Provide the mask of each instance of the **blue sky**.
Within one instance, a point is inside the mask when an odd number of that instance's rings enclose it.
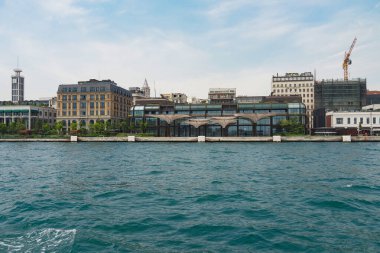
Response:
[[[10,78],[19,58],[26,80],[26,99],[54,96],[58,85],[96,78],[115,80],[121,87],[141,86],[146,77],[151,86],[155,83],[157,94],[168,92],[183,92],[190,96],[205,98],[210,87],[236,87],[238,95],[269,95],[271,76],[277,73],[317,71],[317,78],[343,78],[342,62],[344,53],[357,35],[358,41],[352,55],[353,64],[350,68],[350,77],[367,77],[367,85],[370,90],[380,89],[380,79],[378,73],[380,69],[380,0],[367,1],[363,0],[308,0],[302,1],[290,0],[284,1],[274,0],[121,0],[0,0],[0,100],[10,100]]]

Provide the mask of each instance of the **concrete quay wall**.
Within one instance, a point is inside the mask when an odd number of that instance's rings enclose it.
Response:
[[[52,139],[34,138],[22,138],[20,139],[0,139],[0,142],[70,142],[70,139]]]
[[[0,138],[0,142],[380,142],[380,136],[282,136],[270,137],[272,136],[264,137],[203,137],[200,139],[197,137],[136,137],[132,136],[126,137],[78,137],[72,136],[71,139],[59,139],[37,138],[3,139]]]

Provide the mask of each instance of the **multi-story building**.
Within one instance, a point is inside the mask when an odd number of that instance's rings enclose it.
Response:
[[[307,115],[309,119],[309,123],[308,127],[312,128],[314,104],[314,75],[310,72],[305,72],[303,73],[287,73],[283,76],[276,75],[272,77],[272,81],[271,90],[273,96],[282,96],[301,95],[302,101],[306,106],[307,111]]]
[[[325,119],[326,112],[331,111],[359,111],[362,107],[366,105],[366,96],[367,92],[366,85],[366,79],[357,78],[359,79],[343,80],[333,80],[333,79],[318,81],[315,85],[315,100],[314,123],[314,127],[325,127],[326,124]]]
[[[166,99],[172,102],[180,104],[184,104],[187,103],[187,98],[186,94],[182,93],[167,93],[165,94],[161,94],[161,97]]]
[[[331,111],[326,113],[326,128],[332,128],[338,132],[343,131],[347,134],[355,135],[358,133],[362,132],[373,135],[374,134],[380,134],[380,111],[367,111],[347,112],[348,111],[335,112]]]
[[[265,96],[237,96],[236,99],[236,103],[258,103],[262,102]]]
[[[43,123],[47,123],[53,126],[56,121],[56,109],[49,107],[43,107],[27,105],[5,105],[0,107],[0,123],[4,123],[8,125],[12,122],[21,121],[25,125],[26,129],[31,130],[34,128],[39,120]]]
[[[12,102],[15,103],[19,103],[23,101],[24,101],[24,77],[22,76],[21,75],[22,70],[20,69],[14,69],[15,74],[13,75],[12,76]]]
[[[210,88],[209,91],[208,95],[209,103],[212,104],[225,104],[234,103],[236,99],[236,88]]]
[[[130,108],[132,104],[132,100],[131,93],[127,90],[118,86],[114,81],[108,80],[99,81],[95,79],[91,79],[88,81],[81,81],[76,84],[65,84],[59,85],[57,95],[57,120],[63,122],[65,129],[69,129],[71,123],[75,122],[79,125],[88,128],[90,124],[93,124],[97,121],[107,121],[112,122],[127,119]]]
[[[156,136],[175,136],[179,137],[200,136],[269,136],[280,133],[279,124],[281,120],[296,120],[304,126],[306,126],[305,104],[301,103],[250,103],[238,104],[233,104],[155,104],[135,105],[131,111],[131,119],[137,129],[143,121],[147,123],[147,127],[145,131]]]

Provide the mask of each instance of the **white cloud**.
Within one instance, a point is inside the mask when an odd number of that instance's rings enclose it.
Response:
[[[86,14],[87,12],[85,9],[77,5],[76,4],[77,1],[73,0],[39,0],[36,2],[52,16],[56,17],[79,16]]]
[[[379,43],[380,35],[379,16],[377,12],[360,14],[356,8],[344,9],[335,13],[326,20],[310,24],[304,22],[305,18],[301,9],[296,12],[276,5],[277,1],[250,1],[246,0],[220,1],[207,11],[206,17],[210,17],[209,28],[190,33],[179,28],[167,29],[153,25],[128,35],[109,24],[106,16],[94,16],[93,10],[87,5],[91,2],[97,4],[107,0],[76,0],[52,1],[32,0],[39,1],[29,13],[16,20],[12,15],[17,7],[13,0],[0,11],[0,47],[2,54],[0,61],[0,100],[10,100],[10,75],[19,55],[26,80],[26,98],[46,97],[55,95],[59,83],[74,83],[92,78],[112,79],[124,87],[141,85],[146,76],[151,85],[156,81],[157,93],[174,91],[185,92],[190,96],[207,97],[208,87],[236,87],[239,95],[269,95],[271,75],[278,73],[313,71],[315,67],[319,78],[337,78],[342,76],[341,65],[344,51],[347,50],[354,36],[358,36],[358,43],[353,52],[353,64],[350,68],[350,72],[353,77],[368,77],[370,89],[376,88],[376,83],[380,54]],[[217,22],[243,8],[256,8],[256,15],[243,17],[235,22]],[[319,1],[312,1],[319,5],[327,4],[327,0]],[[12,22],[19,24],[21,30],[15,30]],[[307,0],[308,8],[314,7]],[[307,3],[300,3],[301,7]]]

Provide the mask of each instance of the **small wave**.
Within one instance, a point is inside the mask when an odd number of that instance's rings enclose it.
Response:
[[[71,252],[75,237],[76,233],[76,229],[67,230],[48,228],[48,229],[39,230],[28,233],[22,236],[11,238],[0,239],[0,252],[11,252],[9,253],[18,252]]]
[[[331,200],[327,201],[327,200],[325,201],[309,201],[309,205],[310,204],[316,207],[320,208],[335,209],[339,209],[347,211],[355,211],[359,210],[358,208],[346,202]]]

